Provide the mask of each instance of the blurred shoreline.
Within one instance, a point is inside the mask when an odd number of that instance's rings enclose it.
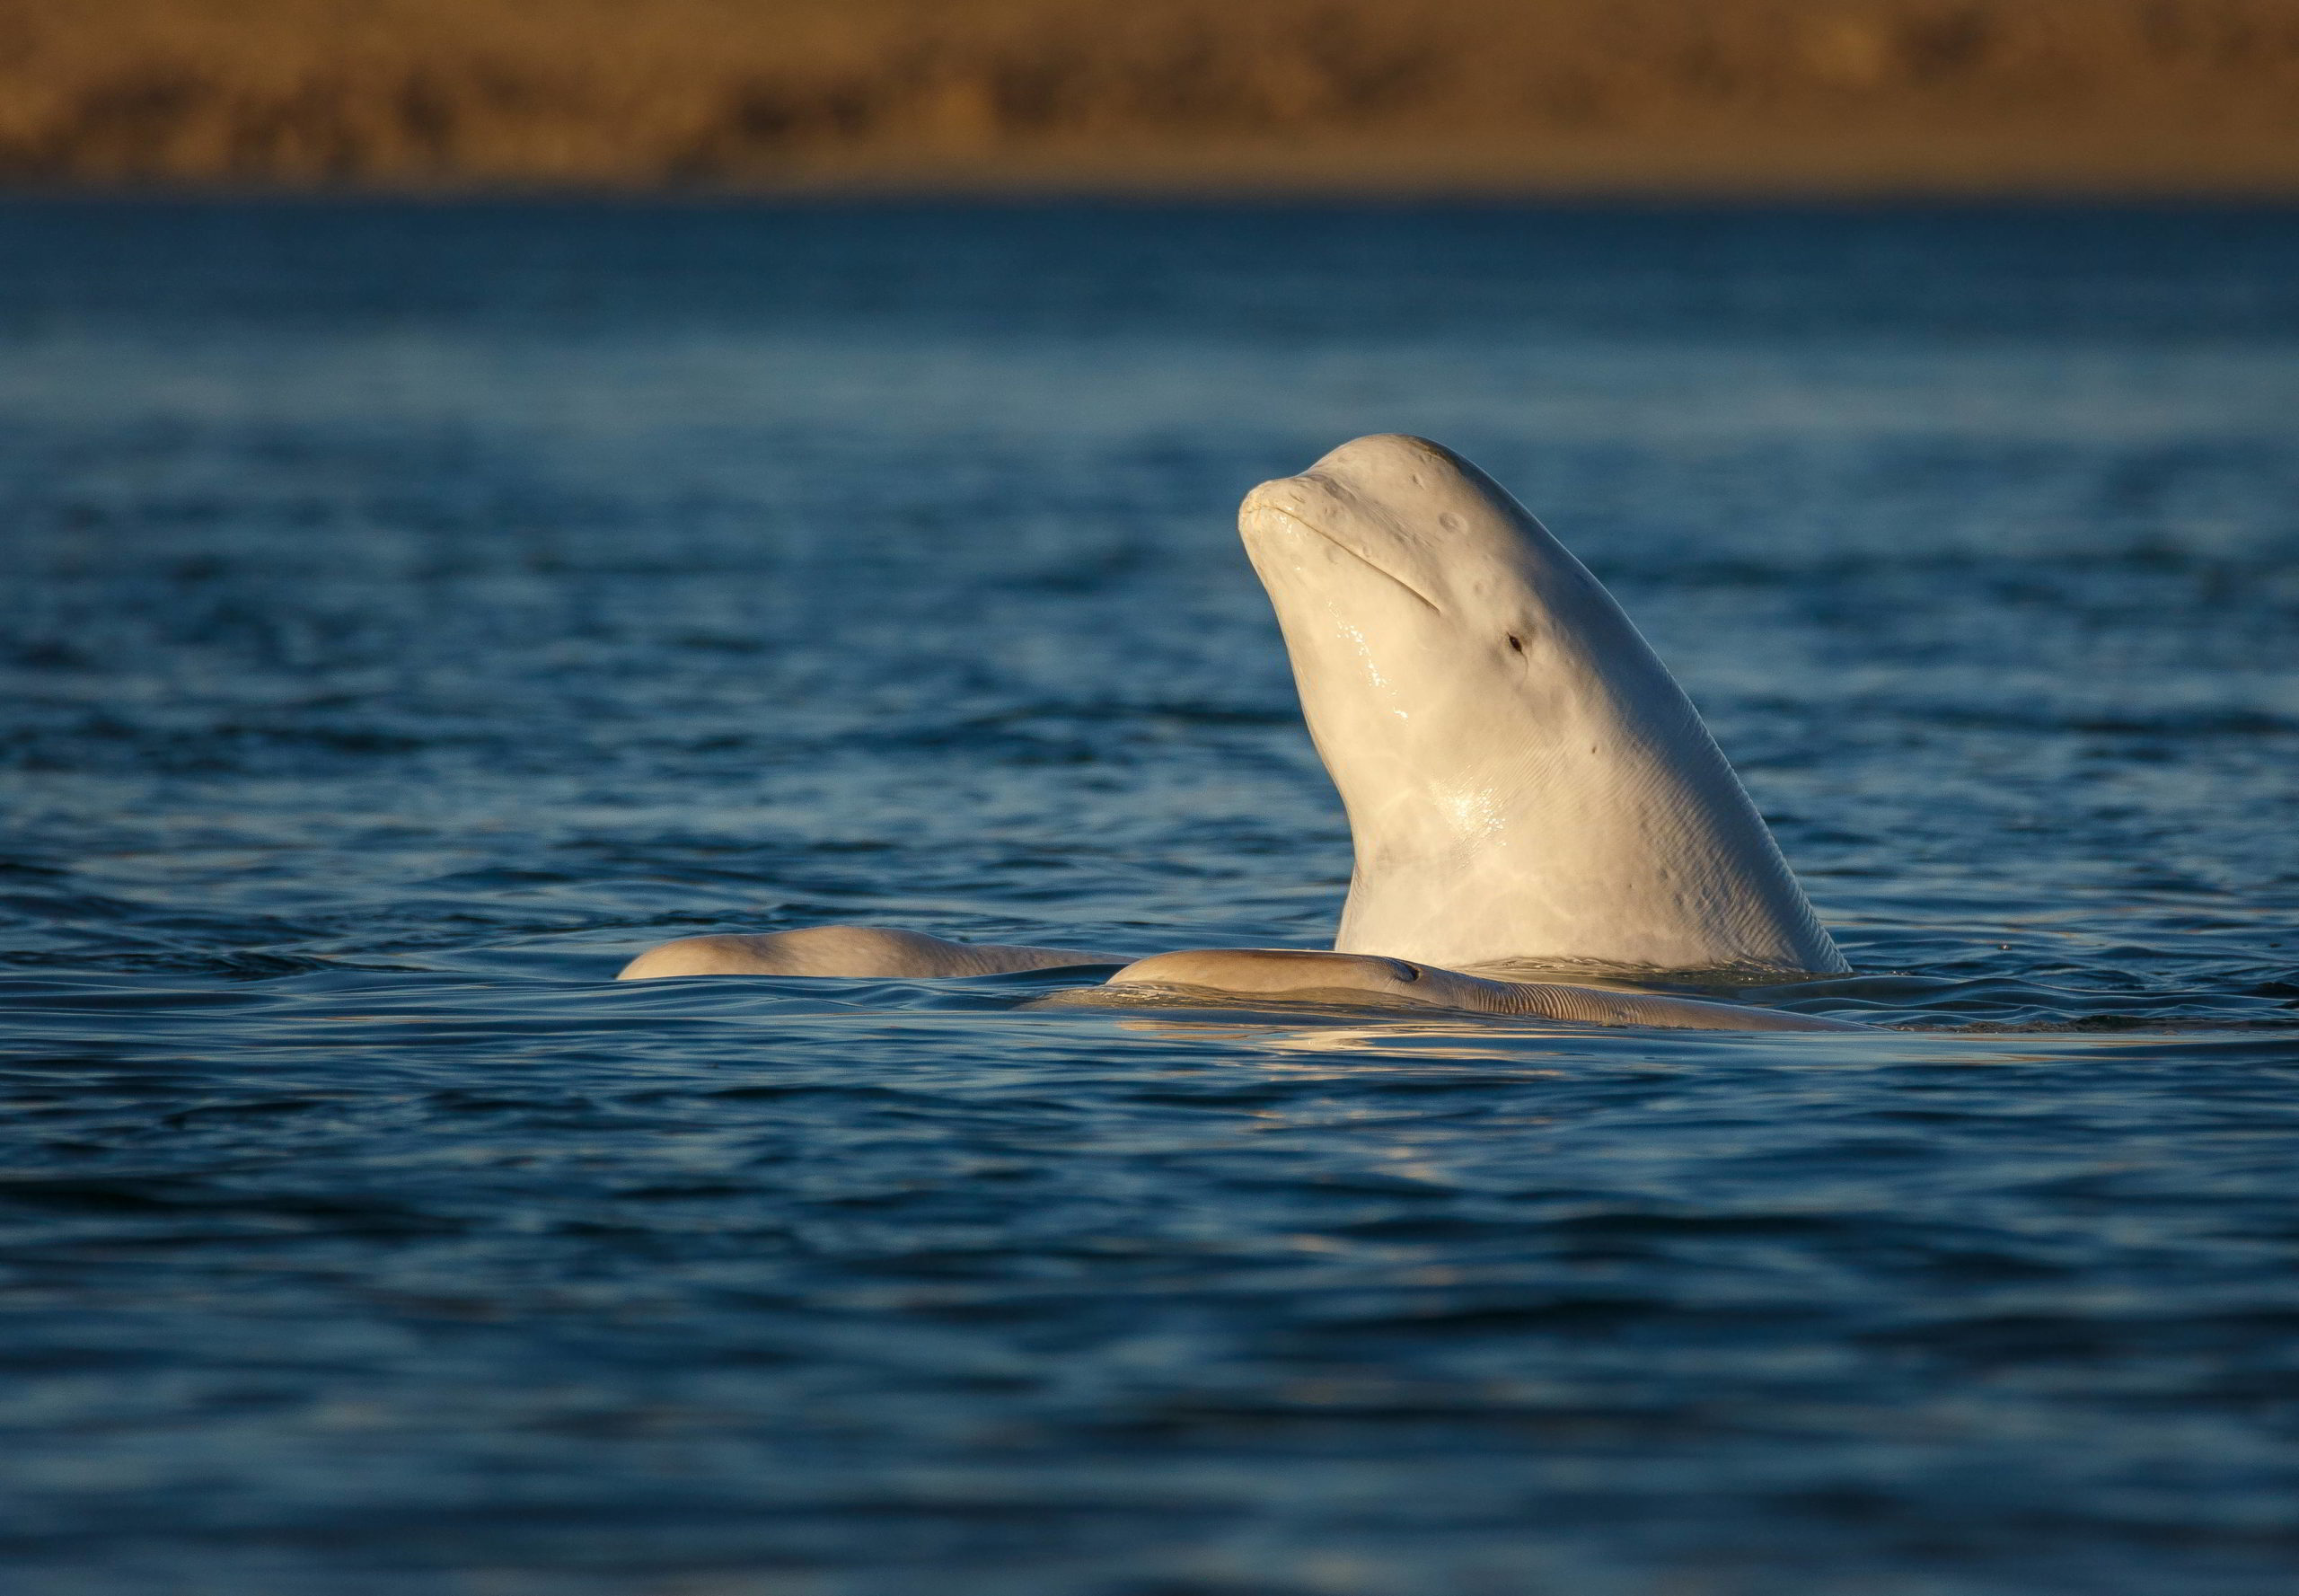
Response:
[[[0,184],[14,190],[697,190],[773,192],[1823,196],[2032,194],[2281,196],[2299,194],[2299,0],[1558,0],[1537,6],[1493,1],[1150,0],[1122,9],[1084,0],[81,0],[71,7],[0,0]]]

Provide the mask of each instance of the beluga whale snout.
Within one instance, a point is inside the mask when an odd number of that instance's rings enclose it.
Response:
[[[1279,618],[1310,734],[1348,812],[1356,863],[1334,948],[1455,966],[1511,962],[1681,970],[1733,968],[1816,972],[1846,969],[1748,796],[1684,692],[1608,591],[1537,520],[1467,460],[1427,439],[1384,434],[1343,444],[1301,473],[1255,487],[1241,507],[1240,533]]]

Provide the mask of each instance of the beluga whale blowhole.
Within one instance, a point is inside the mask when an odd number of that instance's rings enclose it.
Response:
[[[1333,949],[1190,949],[1137,960],[1085,950],[957,943],[917,933],[850,925],[683,939],[646,952],[621,972],[626,979],[713,974],[928,978],[1114,962],[1111,989],[1166,988],[1206,996],[1338,996],[1592,1023],[1755,1029],[1864,1029],[1809,1014],[1512,977],[1581,968],[1611,980],[1687,972],[1842,973],[1847,968],[1741,785],[1686,695],[1609,593],[1539,522],[1479,469],[1441,445],[1417,437],[1382,434],[1343,444],[1299,474],[1260,484],[1244,498],[1239,530],[1279,620],[1310,736],[1348,813],[1354,870]]]

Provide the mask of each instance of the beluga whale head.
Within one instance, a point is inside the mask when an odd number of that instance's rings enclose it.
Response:
[[[1299,475],[1261,484],[1243,502],[1240,532],[1281,622],[1309,732],[1349,814],[1356,864],[1334,949],[1456,967],[1511,963],[1678,970],[1733,968],[1828,972],[1846,969],[1753,805],[1685,694],[1611,595],[1532,516],[1473,464],[1429,440],[1387,434],[1346,443]]]

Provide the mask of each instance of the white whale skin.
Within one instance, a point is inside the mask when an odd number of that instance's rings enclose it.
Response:
[[[1356,863],[1334,948],[1458,968],[1508,961],[1680,970],[1736,968],[1834,973],[1846,969],[1748,796],[1681,689],[1606,589],[1529,514],[1474,465],[1426,439],[1384,434],[1343,444],[1301,473],[1255,488],[1240,509],[1240,533],[1281,622],[1309,732],[1348,812]]]
[[[1564,984],[1493,980],[1389,957],[1281,949],[1187,950],[1141,959],[1115,973],[1097,992],[1114,996],[1128,989],[1176,989],[1184,994],[1258,995],[1295,1001],[1373,996],[1385,1000],[1465,1011],[1545,1018],[1581,1024],[1716,1030],[1785,1031],[1870,1031],[1876,1028],[1854,1022],[1738,1004]]]
[[[681,939],[649,948],[624,966],[617,979],[632,980],[727,974],[894,979],[969,976],[1097,964],[1124,965],[1132,957],[1029,946],[961,943],[917,932],[893,929],[835,924],[761,934],[713,934]]]

